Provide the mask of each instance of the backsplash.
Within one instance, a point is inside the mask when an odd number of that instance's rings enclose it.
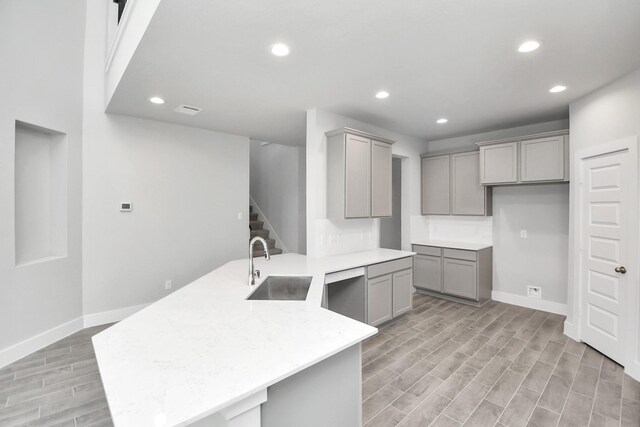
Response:
[[[492,217],[452,216],[442,216],[430,215],[428,216],[416,215],[411,217],[411,236],[412,240],[427,239],[459,241],[478,243],[492,243],[493,225]]]

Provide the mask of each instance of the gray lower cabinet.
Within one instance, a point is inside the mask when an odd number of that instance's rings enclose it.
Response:
[[[391,274],[388,274],[368,280],[368,295],[367,299],[368,317],[368,323],[374,326],[380,324],[393,318],[392,293],[393,280]]]
[[[443,258],[443,292],[448,294],[470,299],[477,300],[478,293],[477,284],[477,262],[447,258]]]
[[[413,251],[418,253],[414,259],[414,285],[417,290],[433,295],[440,296],[475,305],[480,305],[491,299],[492,281],[492,247],[476,250],[465,250],[413,244]]]
[[[367,323],[373,326],[379,325],[411,310],[412,306],[413,280],[412,257],[408,257],[386,262],[367,266]]]
[[[414,283],[417,288],[425,289],[438,292],[442,292],[442,262],[440,254],[437,256],[418,254],[414,258],[414,270],[415,278]]]
[[[408,269],[399,272],[393,273],[392,279],[393,285],[393,317],[396,317],[405,313],[412,309],[413,279],[412,269]]]

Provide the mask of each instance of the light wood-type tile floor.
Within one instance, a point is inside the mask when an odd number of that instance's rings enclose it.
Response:
[[[624,374],[623,368],[584,344],[573,341],[562,334],[563,316],[495,302],[476,308],[432,297],[415,294],[413,311],[381,329],[378,334],[363,343],[363,420],[366,426],[567,426],[640,426],[640,384]],[[108,325],[80,331],[0,370],[0,426],[36,425],[51,426],[112,426],[90,338]]]
[[[570,339],[562,333],[564,316],[492,301],[480,309],[423,295],[415,294],[413,311],[395,322],[382,327],[377,334],[363,343],[363,423],[367,426],[538,426],[543,427],[564,426],[640,426],[640,383],[625,374],[622,367],[588,346]]]

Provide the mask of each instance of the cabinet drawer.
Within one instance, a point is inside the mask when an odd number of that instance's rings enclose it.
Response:
[[[367,277],[371,278],[405,269],[412,268],[412,257],[407,257],[391,261],[371,265],[367,267]]]
[[[455,249],[451,249],[445,248],[444,251],[444,258],[451,258],[472,261],[477,261],[477,251],[472,251]]]
[[[441,256],[442,252],[442,249],[438,247],[427,246],[417,245],[413,245],[413,252],[424,255],[437,256]]]

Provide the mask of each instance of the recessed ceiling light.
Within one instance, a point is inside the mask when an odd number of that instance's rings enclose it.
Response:
[[[389,97],[389,93],[386,91],[380,91],[375,94],[376,98],[380,99],[384,99]]]
[[[436,121],[437,124],[444,124],[448,122],[448,119],[446,118],[441,118]]]
[[[290,49],[289,48],[286,44],[280,43],[276,43],[271,46],[271,53],[277,56],[286,56],[290,53]]]
[[[538,41],[534,40],[530,40],[523,43],[519,46],[518,51],[521,53],[528,53],[536,50],[540,47],[541,43]]]
[[[562,85],[555,85],[548,91],[551,93],[557,93],[565,91],[567,88],[566,86]]]
[[[148,100],[152,103],[157,104],[163,104],[165,103],[164,99],[163,99],[159,97],[152,97]]]

